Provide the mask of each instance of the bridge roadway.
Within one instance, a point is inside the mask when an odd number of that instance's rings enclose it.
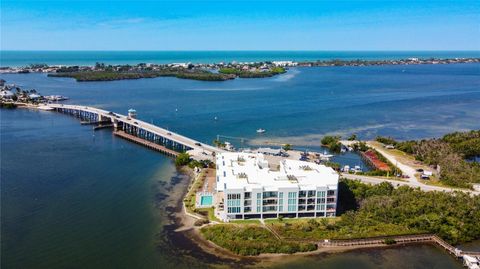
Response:
[[[84,113],[92,120],[102,122],[110,120],[116,129],[133,130],[138,133],[142,133],[147,138],[163,139],[163,141],[167,141],[179,148],[188,152],[194,159],[213,159],[213,155],[219,153],[224,152],[224,150],[210,145],[208,145],[157,126],[135,118],[130,118],[124,115],[89,106],[58,104],[49,104],[48,106],[59,112],[73,113],[75,114]]]

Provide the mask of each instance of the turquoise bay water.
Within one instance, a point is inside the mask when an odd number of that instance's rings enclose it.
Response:
[[[108,129],[93,133],[91,126],[81,126],[75,118],[50,112],[2,109],[1,114],[1,268],[202,268],[212,263],[231,265],[231,261],[218,260],[200,251],[179,233],[175,233],[171,215],[178,207],[179,194],[187,183],[185,178],[177,174],[171,160],[164,156],[112,136]],[[0,78],[27,88],[34,88],[43,94],[58,94],[70,96],[69,103],[91,105],[123,113],[133,106],[142,119],[209,143],[218,135],[248,138],[246,145],[262,145],[266,142],[291,142],[300,148],[319,149],[319,140],[322,135],[331,133],[348,135],[355,131],[361,138],[372,138],[378,135],[389,135],[402,139],[440,136],[453,130],[480,129],[480,64],[461,65],[312,68],[295,68],[278,77],[263,79],[240,79],[218,83],[164,78],[106,82],[79,83],[67,78],[50,78],[43,74],[1,74]],[[433,246],[421,245],[390,249],[353,251],[341,254],[315,255],[284,264],[280,268],[346,268],[462,268],[460,263]],[[335,160],[356,165],[359,160],[355,155],[344,155]],[[260,127],[268,131],[260,136],[254,131]],[[475,250],[479,242],[466,245]],[[240,146],[240,141],[230,140]]]
[[[93,65],[97,62],[102,62],[110,64],[136,64],[141,62],[148,63],[168,63],[179,62],[208,63],[229,62],[233,61],[242,62],[274,60],[311,61],[319,60],[340,59],[352,60],[357,59],[377,60],[378,59],[401,59],[413,57],[424,58],[431,58],[480,57],[480,51],[0,51],[0,66],[25,66],[34,63],[45,63],[51,65]]]

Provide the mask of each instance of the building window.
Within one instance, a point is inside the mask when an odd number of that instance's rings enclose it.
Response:
[[[251,192],[245,192],[244,197],[244,199],[250,199],[251,197]]]
[[[277,200],[275,199],[264,199],[263,201],[263,205],[275,205],[277,204]]]
[[[244,207],[244,212],[251,212],[251,207],[247,206],[249,207]]]
[[[335,191],[333,190],[328,190],[327,195],[328,196],[335,196]]]
[[[308,191],[308,197],[314,197],[315,195],[315,191]]]
[[[255,211],[260,212],[261,212],[262,198],[262,193],[257,193],[257,204],[256,202],[257,206],[257,210]]]
[[[239,207],[228,207],[227,212],[230,213],[239,213],[241,212],[241,208]]]
[[[279,210],[280,212],[283,211],[283,192],[279,192],[279,200],[278,202],[279,206]]]
[[[325,191],[318,191],[317,194],[317,198],[325,197]]]
[[[299,193],[299,197],[306,197],[306,191],[300,191]]]
[[[241,194],[239,193],[231,193],[227,194],[227,212],[230,213],[240,213],[241,211]]]
[[[327,203],[334,203],[335,202],[335,198],[327,198]]]
[[[324,204],[325,202],[325,198],[317,198],[317,204]]]
[[[287,204],[288,202],[288,208],[287,208],[289,212],[293,212],[297,211],[297,193],[295,192],[289,192],[288,195],[288,199]]]
[[[276,211],[276,206],[264,206],[263,208],[263,212],[269,212]]]
[[[269,198],[276,198],[278,196],[278,192],[265,192],[264,191],[263,196],[264,199]]]
[[[323,204],[319,204],[316,206],[316,210],[319,211],[324,211],[325,209],[325,205]]]

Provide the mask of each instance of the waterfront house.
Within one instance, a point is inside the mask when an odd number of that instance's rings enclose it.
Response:
[[[13,97],[15,94],[8,90],[1,90],[0,94],[0,98],[2,99],[9,100],[13,99]]]
[[[225,221],[236,219],[260,219],[284,217],[292,218],[307,217],[333,217],[336,213],[339,176],[332,168],[309,162],[286,159],[282,159],[276,163],[267,161],[263,154],[257,153],[235,152],[229,152],[216,155],[216,199],[221,206],[217,208],[216,214]]]
[[[33,94],[29,94],[28,97],[29,99],[33,100],[37,100],[41,98],[42,97],[38,94],[32,93]]]

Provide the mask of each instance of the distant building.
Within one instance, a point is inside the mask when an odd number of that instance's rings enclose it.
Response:
[[[217,209],[217,216],[226,221],[234,219],[257,219],[285,217],[293,218],[302,217],[333,217],[336,213],[339,176],[332,168],[313,163],[301,161],[284,159],[277,163],[270,163],[265,159],[263,154],[259,154],[240,152],[219,153],[216,157],[216,182],[217,200],[224,200],[224,205]]]
[[[5,99],[12,99],[15,94],[8,90],[1,90],[0,94],[0,98]]]
[[[41,95],[33,93],[31,94],[29,94],[28,97],[29,99],[36,100],[42,97],[41,96]]]
[[[290,61],[272,61],[272,64],[276,66],[282,66],[280,67],[291,66],[296,66],[297,64],[296,62]]]

